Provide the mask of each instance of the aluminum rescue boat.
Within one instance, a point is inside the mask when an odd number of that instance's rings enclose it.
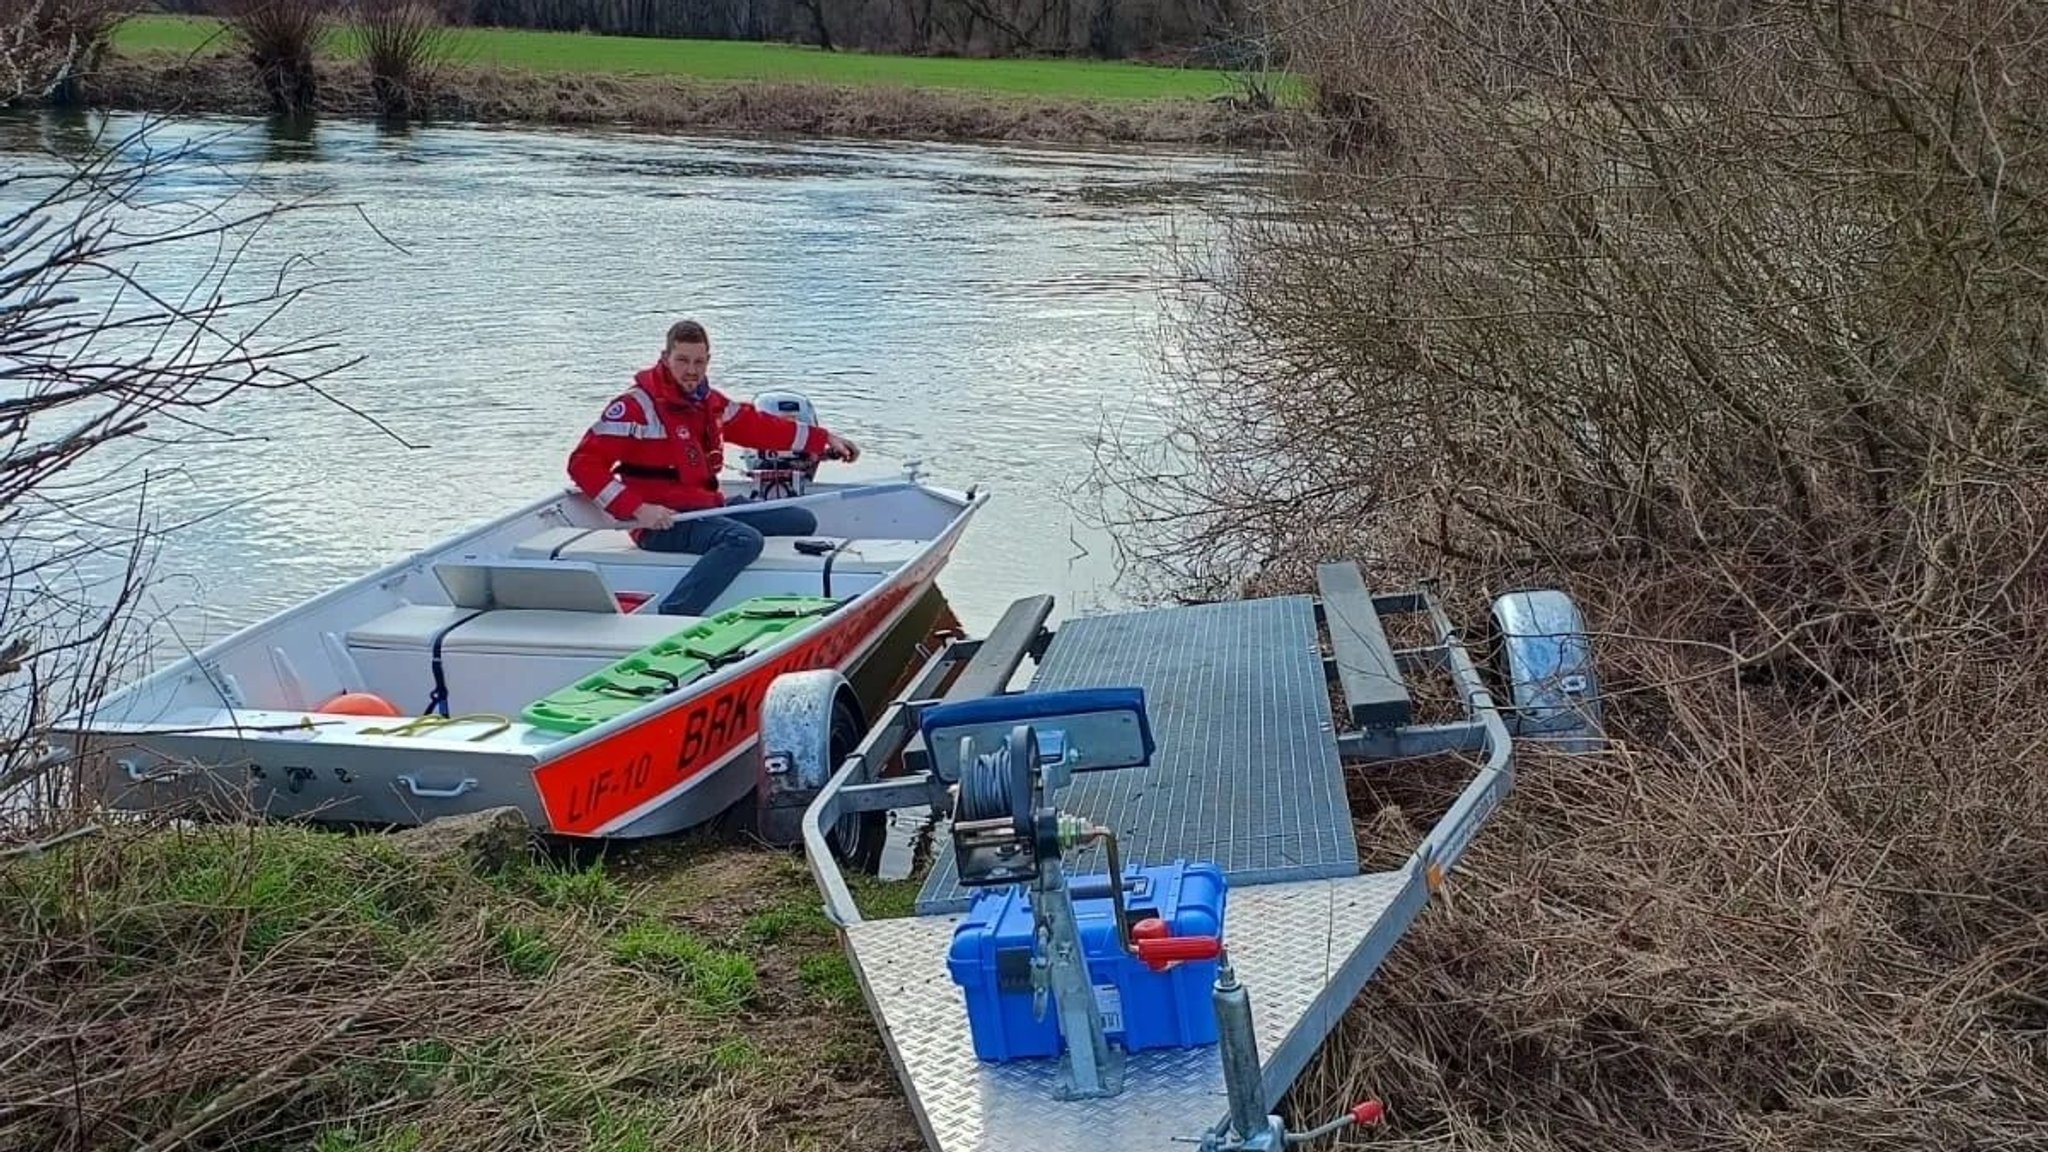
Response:
[[[550,495],[425,551],[310,599],[117,690],[54,728],[62,752],[79,759],[108,807],[135,810],[200,802],[282,818],[391,826],[506,805],[518,807],[538,831],[570,837],[635,839],[690,828],[717,818],[759,786],[758,709],[769,684],[786,673],[826,668],[851,676],[928,593],[988,493],[930,485],[912,464],[903,480],[857,484],[813,483],[809,472],[748,453],[745,474],[723,478],[723,491],[759,507],[802,505],[817,515],[818,531],[806,537],[769,537],[762,553],[699,618],[657,614],[659,601],[697,558],[639,550],[623,526],[573,489]]]

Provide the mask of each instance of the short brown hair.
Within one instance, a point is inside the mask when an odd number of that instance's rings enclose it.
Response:
[[[683,319],[672,324],[667,332],[666,347],[672,348],[678,344],[704,344],[708,349],[709,343],[708,335],[703,325],[693,319]]]

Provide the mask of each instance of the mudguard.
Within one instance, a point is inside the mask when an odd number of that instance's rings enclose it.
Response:
[[[1568,595],[1555,589],[1533,589],[1500,594],[1490,608],[1494,634],[1499,646],[1497,670],[1503,676],[1510,727],[1518,740],[1534,740],[1572,752],[1598,751],[1605,746],[1602,702],[1592,646],[1580,609]]]

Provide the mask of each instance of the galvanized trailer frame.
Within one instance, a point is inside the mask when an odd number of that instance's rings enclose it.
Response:
[[[801,835],[810,866],[929,1146],[937,1152],[994,1149],[1170,1149],[1212,1138],[1218,1147],[1272,1147],[1247,1128],[1275,1106],[1514,786],[1514,737],[1545,739],[1573,752],[1601,747],[1598,689],[1582,620],[1568,597],[1549,590],[1507,593],[1492,601],[1489,674],[1484,676],[1431,588],[1374,596],[1354,563],[1322,565],[1317,595],[1096,615],[1047,629],[1051,597],[1018,600],[986,638],[944,645],[850,750],[829,740],[826,721],[846,686],[827,671],[782,678],[762,704],[764,793],[807,800]],[[1230,884],[1224,937],[1230,964],[1255,1002],[1257,1086],[1228,1094],[1223,1054],[1213,1047],[1129,1053],[1122,1092],[1108,1099],[1055,1100],[1056,1061],[984,1064],[975,1059],[961,992],[946,973],[946,952],[966,899],[949,877],[945,842],[913,916],[871,921],[860,915],[827,835],[860,814],[919,807],[946,813],[950,785],[919,735],[919,717],[936,703],[1126,684],[1144,687],[1161,754],[1147,767],[1075,777],[1059,806],[1113,826],[1127,864],[1203,858],[1223,865]],[[1448,754],[1477,758],[1459,797],[1399,868],[1361,874],[1340,761]],[[1408,677],[1426,668],[1446,672],[1462,697],[1462,718],[1418,725]],[[1383,620],[1402,614],[1426,617],[1433,640],[1410,650],[1390,646]],[[1329,682],[1338,683],[1354,730],[1338,736],[1329,711]],[[1028,689],[1005,692],[1028,655],[1039,663]],[[900,754],[908,775],[876,778]],[[1066,867],[1087,872],[1092,864],[1076,853]]]

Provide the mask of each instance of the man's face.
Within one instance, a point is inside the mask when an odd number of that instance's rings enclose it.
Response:
[[[708,367],[709,355],[708,346],[700,343],[679,343],[670,346],[665,353],[665,361],[670,372],[685,390],[693,389],[703,382]]]

